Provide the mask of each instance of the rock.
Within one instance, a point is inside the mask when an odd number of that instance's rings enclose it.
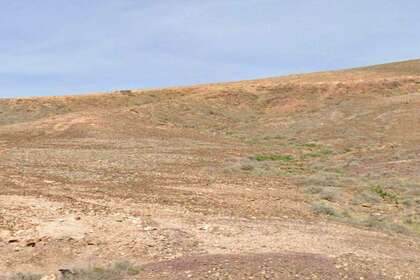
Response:
[[[209,225],[204,225],[199,228],[199,229],[203,231],[207,231],[211,228],[210,227]]]
[[[60,275],[61,273],[62,278],[67,279],[67,277],[71,277],[74,273],[75,272],[71,269],[59,269]]]
[[[32,240],[28,240],[28,242],[27,240],[25,246],[28,247],[35,247],[36,245],[36,241]]]
[[[44,180],[44,183],[51,184],[55,183],[55,181],[49,180]]]

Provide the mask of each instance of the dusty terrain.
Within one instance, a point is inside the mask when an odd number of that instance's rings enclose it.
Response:
[[[54,274],[60,269],[101,266],[105,267],[119,261],[130,261],[141,269],[138,274],[124,277],[138,279],[420,279],[420,60],[342,71],[308,74],[241,82],[155,90],[126,90],[112,93],[77,96],[0,100],[0,279],[7,279],[17,273]]]

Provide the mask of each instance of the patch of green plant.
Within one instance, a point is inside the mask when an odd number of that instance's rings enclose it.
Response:
[[[257,156],[250,157],[250,159],[258,161],[277,161],[288,162],[293,160],[293,157],[290,155],[255,155]]]
[[[284,139],[284,136],[280,135],[267,135],[262,138],[264,140],[279,140]]]
[[[382,199],[384,199],[388,198],[394,200],[397,204],[398,202],[398,198],[396,194],[389,192],[385,190],[379,185],[374,185],[369,189],[375,193],[379,195]]]

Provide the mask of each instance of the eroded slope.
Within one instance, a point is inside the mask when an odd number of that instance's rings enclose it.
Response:
[[[54,272],[59,268],[128,260],[144,265],[144,277],[228,279],[232,277],[263,277],[262,270],[271,278],[324,277],[342,279],[346,275],[352,279],[418,279],[420,215],[420,129],[420,61],[401,63],[334,72],[328,72],[232,83],[146,91],[129,91],[83,96],[0,100],[0,270],[3,274],[21,271]],[[294,272],[306,261],[314,263],[313,268],[300,276]]]

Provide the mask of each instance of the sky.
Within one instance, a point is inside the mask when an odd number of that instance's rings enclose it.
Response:
[[[420,58],[420,1],[408,0],[200,0],[0,0],[0,98],[73,94],[123,89],[163,87],[260,78],[307,72],[345,68],[411,59]]]

